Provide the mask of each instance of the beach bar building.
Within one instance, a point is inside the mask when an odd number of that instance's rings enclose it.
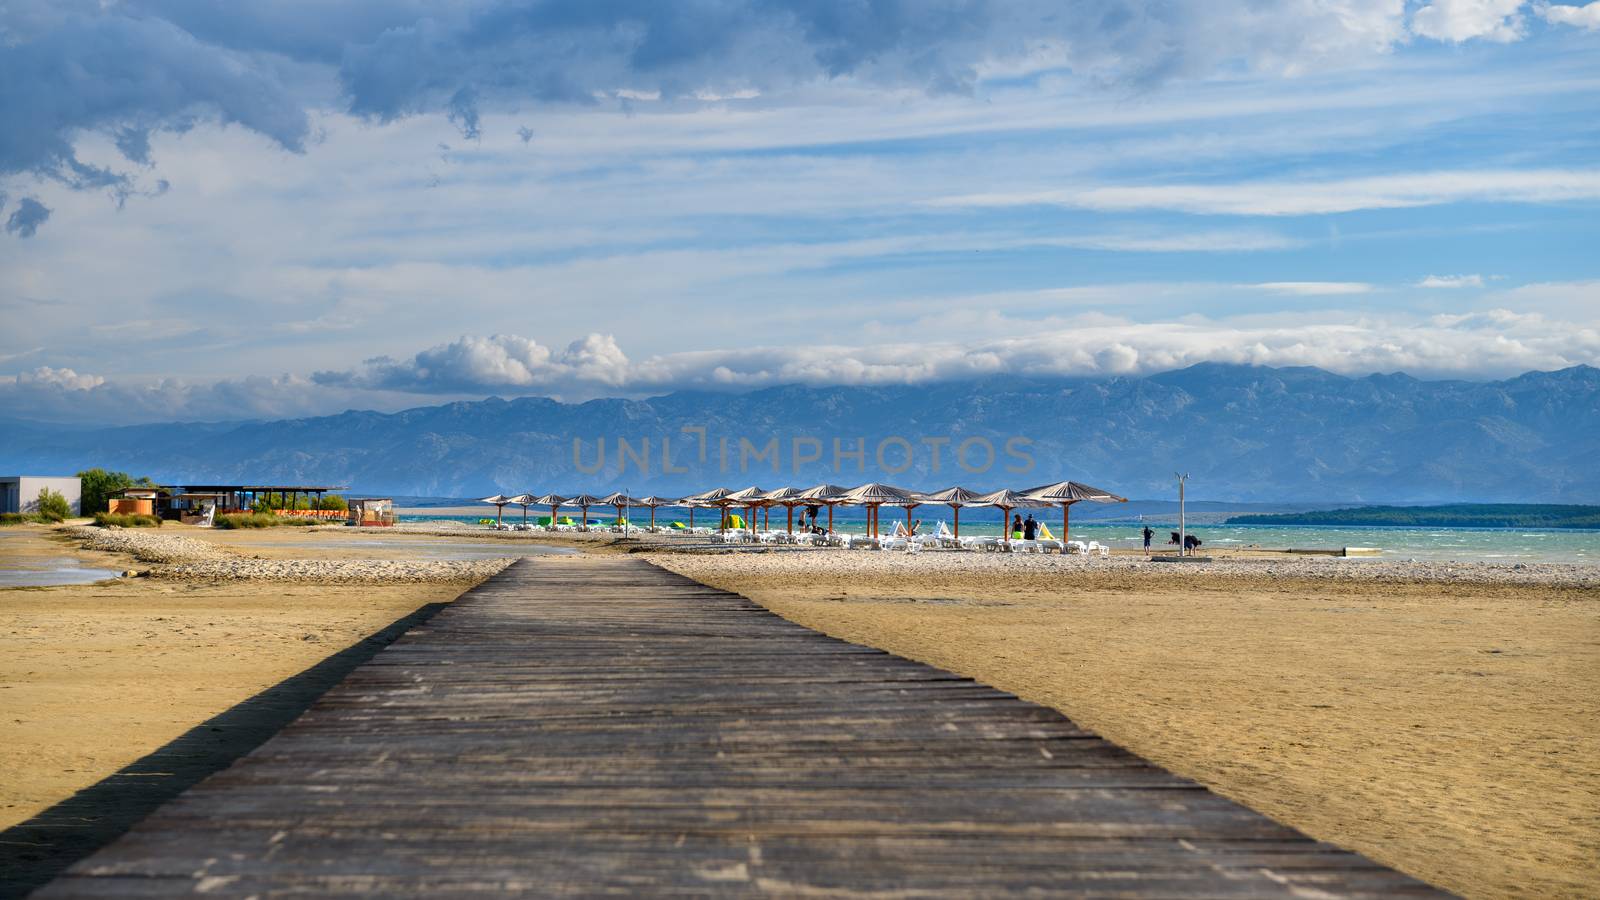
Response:
[[[0,513],[38,513],[39,494],[47,489],[63,494],[74,515],[81,515],[81,480],[76,476],[0,476]]]

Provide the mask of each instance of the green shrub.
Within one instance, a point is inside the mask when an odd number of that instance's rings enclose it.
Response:
[[[101,512],[94,515],[94,524],[101,527],[115,526],[120,527],[162,527],[162,521],[159,517],[148,515],[116,514]]]
[[[61,493],[48,488],[43,488],[38,495],[38,511],[39,515],[53,522],[61,522],[73,514],[69,503]]]
[[[284,526],[310,526],[320,524],[319,520],[306,517],[292,517],[280,516],[270,513],[257,512],[224,515],[217,517],[214,522],[215,527],[226,529],[255,528],[264,528]]]
[[[343,496],[332,494],[322,496],[317,508],[323,510],[329,510],[348,511],[348,504]]]
[[[157,487],[147,476],[136,479],[124,472],[112,472],[97,467],[76,473],[81,482],[80,507],[83,515],[90,515],[108,510],[109,495],[116,491],[132,487]]]
[[[28,524],[44,524],[50,521],[37,513],[0,513],[0,526],[4,526]]]

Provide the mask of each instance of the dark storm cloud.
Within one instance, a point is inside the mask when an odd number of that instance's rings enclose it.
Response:
[[[32,172],[79,188],[108,187],[126,197],[131,175],[80,161],[74,143],[83,133],[103,133],[135,165],[151,165],[150,135],[207,121],[237,123],[297,152],[310,136],[308,109],[337,98],[344,111],[380,122],[423,113],[444,113],[467,138],[479,135],[483,109],[512,109],[548,103],[595,103],[597,97],[659,93],[665,99],[755,89],[763,92],[832,78],[939,93],[972,90],[984,65],[1041,53],[1074,71],[1113,83],[1143,84],[1227,64],[1294,65],[1386,49],[1405,36],[1400,0],[1289,0],[1264,6],[1256,0],[847,0],[381,0],[107,0],[15,0],[0,6],[0,177]]]
[[[112,187],[126,180],[124,175],[79,161],[73,143],[80,132],[95,131],[111,134],[126,155],[135,162],[147,162],[149,129],[186,127],[200,114],[253,129],[290,149],[301,149],[308,132],[308,119],[299,101],[288,94],[271,70],[232,50],[204,42],[167,20],[129,16],[113,5],[107,12],[84,4],[24,2],[6,5],[0,16],[0,174],[32,172],[78,187]]]
[[[22,238],[32,237],[40,226],[48,220],[52,211],[34,198],[28,197],[21,200],[17,209],[11,213],[5,224],[6,232]]]

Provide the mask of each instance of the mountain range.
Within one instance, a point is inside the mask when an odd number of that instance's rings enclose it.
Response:
[[[573,404],[537,397],[456,402],[389,413],[364,411],[290,420],[213,423],[145,423],[96,428],[0,419],[0,472],[61,473],[99,465],[166,482],[347,484],[359,492],[444,496],[555,491],[684,493],[719,486],[886,482],[918,489],[1023,487],[1070,478],[1133,497],[1171,497],[1177,470],[1190,474],[1189,494],[1219,500],[1314,503],[1600,502],[1600,369],[1582,366],[1485,382],[1423,380],[1399,373],[1350,378],[1318,369],[1203,364],[1151,376],[1095,378],[1007,377],[917,385],[838,387],[784,386],[744,393],[680,392],[644,399],[602,399]]]

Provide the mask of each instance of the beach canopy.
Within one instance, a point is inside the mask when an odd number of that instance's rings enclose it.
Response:
[[[665,498],[652,495],[634,499],[634,505],[649,508],[650,512],[650,528],[655,529],[656,508],[663,506],[673,506],[680,505],[682,501],[675,498]]]
[[[862,505],[878,505],[882,504],[897,505],[916,505],[923,502],[917,495],[910,491],[884,484],[873,482],[861,485],[848,491],[843,498],[846,503]]]
[[[828,532],[832,534],[834,505],[845,502],[843,497],[850,491],[848,487],[833,484],[823,483],[801,491],[797,495],[797,499],[806,501],[806,505],[819,504],[826,505],[828,512]]]
[[[1053,504],[1086,501],[1104,503],[1127,502],[1126,498],[1101,489],[1096,488],[1073,481],[1065,481],[1026,490],[1022,493],[1032,498]]]
[[[801,491],[796,495],[799,500],[827,503],[842,502],[843,498],[851,489],[847,487],[838,485],[824,483]]]
[[[1062,537],[1063,545],[1070,537],[1070,506],[1075,503],[1085,501],[1101,503],[1128,502],[1125,498],[1107,491],[1072,481],[1065,481],[1038,487],[1023,492],[1028,497],[1055,505],[1060,505],[1062,509]]]
[[[527,519],[527,508],[535,502],[535,498],[530,494],[525,493],[519,495],[507,498],[508,503],[512,504],[521,505],[523,512],[523,524],[526,525]]]
[[[600,498],[600,503],[619,507],[635,505],[643,505],[636,500],[619,491],[617,491]]]
[[[725,498],[732,494],[731,490],[723,487],[719,487],[697,494],[682,499],[687,504],[697,504],[711,506],[716,506]]]
[[[1021,492],[1008,489],[1003,489],[982,496],[975,502],[967,505],[978,506],[992,506],[1000,508],[1003,516],[1002,529],[1003,540],[1009,545],[1012,532],[1009,513],[1014,509],[1028,507],[1041,507],[1049,504],[1030,497]]]
[[[786,529],[788,533],[793,534],[794,507],[805,502],[799,496],[801,492],[795,488],[786,486],[767,492],[762,498],[765,503],[770,504],[774,503],[783,505],[786,509],[787,518]]]
[[[752,505],[762,503],[767,492],[758,486],[752,486],[729,494],[724,499],[736,505]]]
[[[919,496],[910,491],[876,482],[871,482],[859,486],[844,494],[843,501],[850,504],[863,505],[868,508],[868,534],[875,538],[878,534],[878,507],[886,504],[906,507],[908,531],[910,523],[911,508],[923,502]]]
[[[483,498],[479,498],[481,502],[497,506],[497,518],[496,522],[497,526],[502,523],[503,511],[503,507],[511,503],[515,502],[513,498],[498,494]]]
[[[568,503],[567,498],[552,493],[543,495],[532,501],[532,505],[559,507]]]
[[[960,510],[963,506],[976,505],[982,495],[975,491],[959,486],[953,486],[942,491],[935,492],[921,495],[926,502],[943,504],[952,507],[954,518],[954,537],[959,539],[960,517]]]

